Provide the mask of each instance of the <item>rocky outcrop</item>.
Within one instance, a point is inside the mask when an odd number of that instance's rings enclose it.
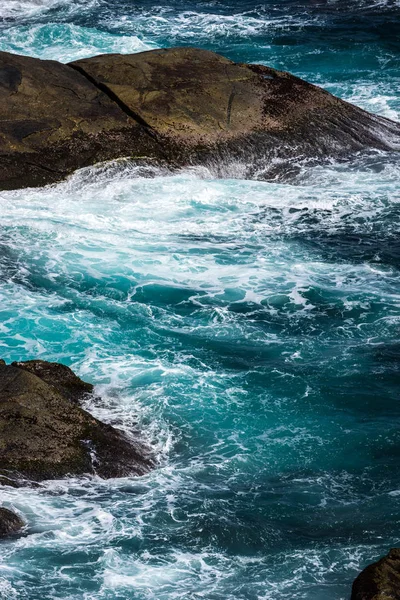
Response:
[[[59,181],[75,169],[101,161],[129,155],[152,156],[157,145],[138,123],[123,112],[118,105],[74,69],[54,61],[46,61],[0,52],[0,189],[8,189],[41,185]]]
[[[366,567],[354,581],[352,591],[351,600],[400,600],[400,548],[394,548],[384,557],[377,562]]]
[[[174,157],[180,148],[179,163],[189,154],[195,158],[206,157],[211,149],[215,157],[215,151],[254,160],[261,154],[266,161],[274,156],[318,156],[337,155],[370,147],[383,148],[388,146],[388,137],[395,136],[400,145],[400,125],[375,117],[288,73],[259,65],[237,64],[213,52],[192,48],[177,48],[156,50],[132,55],[104,55],[74,62],[73,66],[112,96],[164,140],[164,147],[173,144]]]
[[[153,465],[153,459],[145,445],[128,437],[121,431],[96,419],[77,404],[78,398],[90,391],[91,386],[78,379],[70,370],[59,365],[37,361],[10,365],[0,364],[0,483],[13,483],[20,478],[35,481],[58,478],[68,475],[96,474],[104,478],[145,474]]]
[[[24,523],[22,519],[18,515],[11,511],[5,508],[0,507],[0,539],[6,537],[10,536],[17,533],[24,527]]]
[[[11,363],[11,366],[19,368],[34,374],[53,387],[70,400],[77,402],[81,401],[86,395],[93,392],[93,385],[82,380],[68,367],[60,363],[55,363],[42,360],[32,360],[28,361],[16,362]]]
[[[104,55],[77,61],[68,65],[0,52],[0,190],[58,181],[77,168],[114,158],[129,157],[147,162],[167,164],[173,167],[237,159],[250,164],[254,175],[261,170],[274,173],[276,166],[306,158],[319,160],[328,157],[344,157],[366,149],[400,149],[400,124],[372,115],[333,96],[327,92],[292,75],[259,65],[237,64],[212,52],[193,48],[173,48],[128,55]]]

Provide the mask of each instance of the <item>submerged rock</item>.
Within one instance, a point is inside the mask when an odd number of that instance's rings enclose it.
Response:
[[[144,474],[154,465],[149,450],[140,442],[130,439],[121,431],[94,418],[76,404],[78,388],[88,392],[90,384],[85,384],[62,366],[40,361],[31,361],[15,366],[0,365],[0,484],[21,478],[37,481],[87,473],[96,474],[104,478]],[[61,379],[57,382],[57,372],[61,372]]]
[[[366,567],[354,581],[352,591],[351,600],[400,600],[400,548],[394,548],[384,557],[377,562]]]
[[[297,160],[350,156],[361,149],[400,149],[400,124],[368,113],[295,76],[261,65],[238,64],[212,52],[194,48],[171,48],[126,55],[110,54],[76,61],[68,65],[0,52],[0,189],[10,189],[59,181],[75,169],[106,160],[127,157],[175,167],[212,162],[216,165],[235,159],[250,165],[249,175],[258,176],[263,170],[272,177],[278,177],[283,164],[291,173]]]
[[[24,523],[22,519],[18,515],[11,511],[5,508],[0,507],[0,538],[7,537],[16,533],[20,531],[24,527]]]

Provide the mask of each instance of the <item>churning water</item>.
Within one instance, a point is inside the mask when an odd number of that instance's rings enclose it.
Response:
[[[64,362],[96,386],[102,400],[93,400],[87,407],[102,419],[128,429],[137,423],[158,455],[159,466],[146,477],[105,481],[85,477],[45,483],[36,489],[1,487],[1,503],[22,513],[28,522],[28,535],[0,545],[0,599],[5,600],[198,600],[346,600],[357,571],[399,542],[400,502],[400,237],[400,160],[395,153],[354,156],[350,163],[301,168],[290,184],[241,180],[241,165],[225,165],[227,178],[219,179],[207,168],[170,173],[121,162],[84,169],[56,187],[0,193],[0,356],[8,361],[39,358]],[[106,52],[132,52],[175,45],[194,45],[218,51],[235,60],[260,62],[296,73],[371,111],[394,119],[400,119],[400,2],[274,0],[255,7],[249,2],[173,2],[159,5],[125,0],[3,0],[0,9],[0,49],[64,61]]]

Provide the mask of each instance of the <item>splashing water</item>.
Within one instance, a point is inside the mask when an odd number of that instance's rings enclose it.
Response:
[[[397,544],[400,502],[398,389],[400,349],[399,159],[392,153],[375,153],[343,165],[302,168],[290,185],[242,180],[240,165],[225,165],[226,178],[217,180],[212,170],[192,169],[173,174],[122,162],[82,170],[55,187],[0,193],[0,333],[1,356],[8,361],[35,357],[65,362],[95,385],[101,399],[90,400],[86,407],[100,418],[127,429],[137,422],[160,459],[160,467],[145,477],[105,481],[86,478],[47,482],[37,489],[1,488],[1,503],[20,512],[28,520],[28,535],[0,545],[0,599],[13,599],[224,600],[345,600],[358,570]],[[0,49],[66,61],[100,52],[129,52],[177,44],[203,45],[239,60],[259,61],[303,75],[363,107],[398,119],[399,42],[394,24],[400,8],[397,2],[366,3],[314,3],[310,9],[298,2],[263,5],[177,2],[157,7],[126,2],[7,1],[1,6]]]

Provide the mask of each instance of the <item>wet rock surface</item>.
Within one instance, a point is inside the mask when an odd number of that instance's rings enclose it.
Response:
[[[5,538],[17,533],[24,527],[24,523],[22,519],[18,515],[11,511],[3,507],[0,507],[0,539]]]
[[[107,54],[73,62],[68,65],[0,52],[0,189],[11,189],[57,182],[76,169],[103,161],[127,157],[137,161],[174,167],[208,163],[221,164],[227,160],[239,160],[253,166],[247,176],[259,177],[262,168],[270,178],[277,178],[284,162],[288,173],[297,160],[348,157],[359,151],[374,149],[400,149],[400,124],[372,115],[295,76],[261,65],[238,64],[212,52],[194,48],[173,48],[156,50],[130,55]]]
[[[394,548],[384,557],[375,563],[370,565],[363,570],[353,583],[351,600],[400,600],[400,548]]]
[[[59,365],[36,360],[12,365],[0,365],[0,483],[16,482],[20,479],[38,481],[88,473],[105,478],[144,474],[150,470],[154,464],[149,450],[142,442],[131,438],[121,431],[96,419],[77,405],[77,390],[89,391],[90,386],[75,377],[73,373]],[[59,382],[56,373],[62,373]]]

